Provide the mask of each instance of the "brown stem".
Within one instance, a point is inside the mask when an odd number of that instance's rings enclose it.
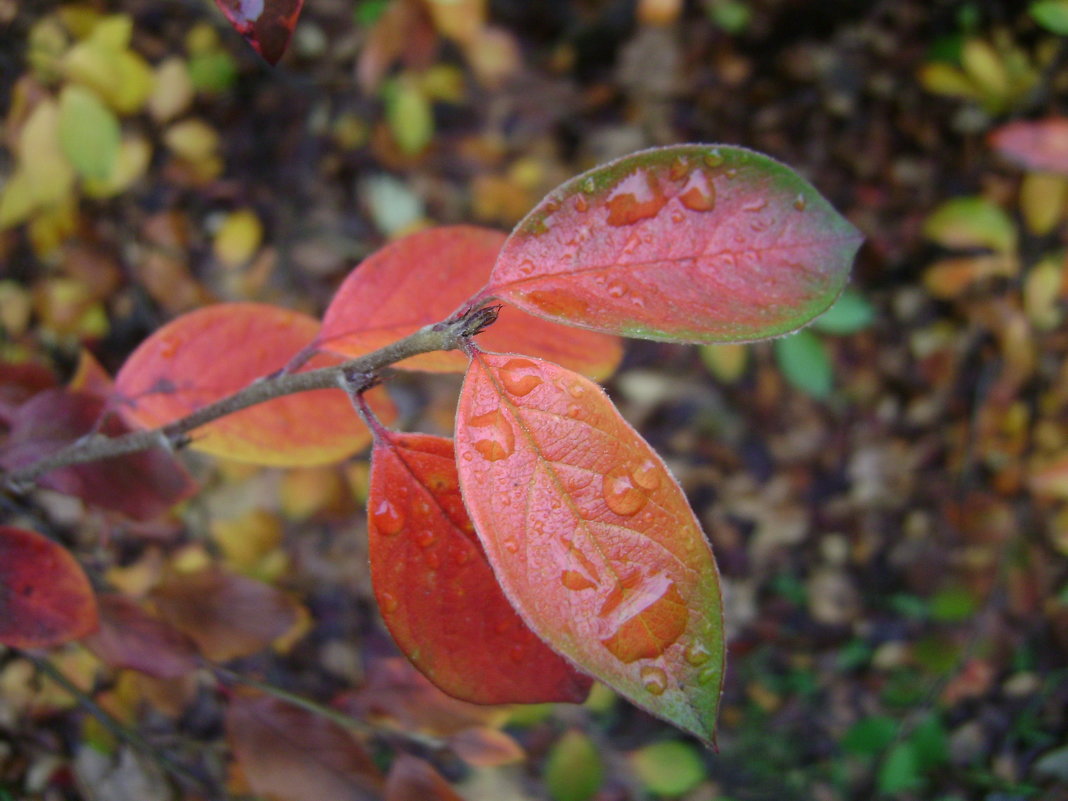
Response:
[[[2,483],[13,492],[26,492],[42,475],[59,468],[134,453],[158,446],[174,449],[186,443],[190,432],[212,421],[254,405],[287,395],[317,389],[338,388],[344,375],[372,374],[384,367],[423,353],[460,348],[464,341],[493,322],[498,314],[496,308],[472,308],[465,316],[424,327],[412,334],[375,351],[337,365],[300,373],[285,373],[255,382],[233,394],[206,406],[189,415],[155,429],[133,432],[115,437],[97,434],[87,436],[32,464],[7,473]]]

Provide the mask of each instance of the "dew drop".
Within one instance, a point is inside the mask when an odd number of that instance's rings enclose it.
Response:
[[[508,552],[513,554],[518,551],[518,546],[517,542],[513,539],[509,539],[504,541],[504,547]]]
[[[474,458],[472,453],[468,451],[463,453],[462,458],[466,461],[470,461]]]
[[[462,548],[455,551],[453,555],[453,561],[455,565],[460,566],[464,565],[471,561],[472,556],[467,548]]]
[[[688,162],[684,158],[680,157],[673,161],[669,169],[669,178],[674,181],[679,181],[685,178],[689,173],[691,168]]]
[[[649,492],[656,490],[660,486],[661,480],[661,469],[657,463],[651,458],[647,458],[636,467],[631,474],[632,479],[637,486]]]
[[[712,211],[715,207],[716,199],[715,187],[707,174],[701,171],[692,174],[688,182],[679,195],[679,200],[684,207],[693,211],[702,212]]]
[[[573,419],[579,419],[582,415],[582,407],[573,404],[568,407],[566,414],[567,417]]]
[[[536,266],[532,260],[526,259],[520,265],[520,273],[525,276],[529,276],[535,272]]]
[[[734,179],[738,173],[737,169],[733,168],[729,168],[724,174],[727,179]]]
[[[684,657],[687,663],[695,667],[705,664],[710,659],[711,654],[703,644],[696,642],[692,642],[686,648],[684,652]]]
[[[581,190],[588,193],[593,193],[596,189],[596,181],[594,177],[590,176],[585,179]]]
[[[719,679],[720,675],[719,669],[714,666],[710,666],[699,673],[697,677],[698,684],[708,684]]]
[[[658,696],[662,695],[667,688],[668,681],[667,675],[663,669],[655,666],[646,666],[641,669],[640,673],[640,677],[642,684],[646,691],[653,695]]]
[[[807,201],[803,194],[798,194],[793,202],[793,206],[796,210],[800,212],[805,210],[807,205]]]
[[[401,531],[405,522],[403,514],[387,499],[382,499],[371,512],[370,519],[378,533],[384,536],[394,535]]]
[[[606,292],[609,297],[617,299],[624,297],[627,293],[627,288],[622,282],[613,282],[608,285]]]
[[[685,219],[684,215],[680,211],[676,211],[671,214],[671,221],[676,224],[681,224]]]
[[[167,338],[162,340],[159,344],[159,357],[166,359],[172,359],[178,350],[178,345],[175,340]]]
[[[602,491],[605,502],[612,511],[622,516],[632,516],[642,509],[648,501],[648,497],[643,489],[637,485],[627,466],[618,464],[604,475],[602,485]]]
[[[383,612],[387,614],[390,614],[398,610],[399,603],[396,597],[389,593],[384,592],[380,594],[379,599],[380,606]]]
[[[472,434],[473,446],[482,457],[489,461],[499,461],[508,457],[515,451],[514,430],[498,408],[482,415],[472,416],[467,419],[467,425],[473,430]]]
[[[768,205],[767,199],[763,198],[756,198],[742,205],[742,210],[749,213],[757,213],[764,210]]]
[[[667,202],[668,198],[664,194],[655,176],[651,173],[639,170],[624,178],[605,202],[609,213],[606,222],[612,226],[628,226],[656,216]]]
[[[724,157],[718,148],[715,148],[704,157],[704,161],[707,166],[713,168],[721,166],[724,161]]]
[[[564,588],[573,591],[579,591],[596,587],[596,583],[591,580],[581,572],[572,570],[565,570],[561,576],[561,582]]]
[[[414,537],[414,540],[417,545],[422,548],[429,548],[435,541],[436,537],[433,531],[423,529],[416,533]]]
[[[574,205],[575,210],[580,213],[584,213],[588,211],[589,205],[588,201],[584,195],[580,195],[575,198]]]
[[[620,661],[628,664],[642,658],[657,658],[685,632],[689,613],[686,603],[673,580],[663,573],[651,576],[644,576],[636,570],[620,579],[606,596],[597,614],[611,630],[610,636],[600,639],[601,644]]]
[[[534,388],[543,383],[543,379],[538,374],[538,368],[535,363],[526,359],[510,359],[500,370],[500,378],[505,389],[514,396],[520,397],[529,394]]]

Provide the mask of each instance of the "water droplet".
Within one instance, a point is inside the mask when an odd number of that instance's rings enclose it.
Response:
[[[793,206],[796,210],[800,212],[805,210],[807,205],[807,201],[803,194],[798,194],[793,202]]]
[[[574,205],[575,209],[580,213],[584,213],[588,211],[589,205],[588,201],[584,195],[580,195],[575,198]]]
[[[538,366],[530,360],[517,358],[509,360],[500,370],[500,378],[505,389],[514,396],[520,397],[529,394],[534,388],[543,383]]]
[[[487,413],[468,418],[467,424],[472,430],[473,447],[484,458],[489,461],[497,461],[505,459],[515,451],[514,432],[511,425],[498,408]]]
[[[685,219],[684,215],[680,211],[676,211],[671,214],[671,221],[676,224],[681,224]]]
[[[699,684],[708,684],[719,679],[720,675],[720,670],[713,665],[698,673],[697,680]]]
[[[536,266],[532,260],[526,258],[520,265],[520,273],[525,276],[529,276],[535,272]]]
[[[613,282],[608,285],[606,292],[609,297],[617,299],[621,298],[627,294],[627,288],[623,283],[616,281],[618,282]]]
[[[470,461],[474,458],[472,453],[468,451],[463,453],[462,458],[466,461]]]
[[[681,204],[692,211],[703,212],[711,211],[715,208],[716,198],[715,187],[707,174],[702,171],[697,171],[692,174],[689,180],[678,197]]]
[[[703,644],[696,642],[688,644],[684,652],[684,657],[687,663],[695,667],[705,664],[710,659],[711,654]]]
[[[396,611],[399,607],[399,603],[396,597],[389,593],[384,592],[379,595],[379,602],[381,610],[386,614],[390,614]]]
[[[513,539],[509,539],[504,541],[504,547],[508,552],[513,554],[518,551],[518,546],[517,542]]]
[[[764,210],[768,206],[768,202],[766,198],[756,198],[749,201],[741,206],[742,210],[749,213],[756,213]]]
[[[730,168],[725,171],[724,175],[727,179],[731,180],[737,177],[738,171],[734,168]]]
[[[466,548],[462,548],[455,551],[453,555],[454,565],[461,566],[468,563],[472,558],[471,552]]]
[[[648,497],[641,487],[637,486],[627,466],[618,464],[604,475],[602,485],[602,491],[605,502],[612,511],[622,516],[632,516],[642,509],[648,501]]]
[[[596,583],[591,580],[581,572],[572,570],[567,570],[562,573],[561,580],[562,585],[567,589],[573,591],[579,591],[596,587]]]
[[[646,666],[641,669],[640,674],[641,681],[646,691],[653,695],[658,696],[662,695],[667,688],[668,680],[667,675],[663,669],[655,666]]]
[[[585,179],[581,190],[588,193],[593,193],[596,189],[596,181],[594,177],[590,176]]]
[[[166,338],[159,343],[159,357],[166,359],[171,359],[176,353],[178,349],[178,344],[174,339]]]
[[[686,603],[673,581],[664,573],[645,577],[637,570],[622,577],[606,596],[598,614],[612,633],[600,640],[601,644],[620,661],[628,664],[642,658],[654,658],[660,655],[685,632],[689,613]]]
[[[585,392],[585,387],[580,382],[577,381],[567,384],[567,392],[574,398],[579,398],[583,396]]]
[[[652,458],[647,458],[636,467],[631,474],[632,479],[637,486],[649,492],[656,490],[660,486],[662,469]]]
[[[609,212],[606,222],[612,226],[627,226],[656,216],[667,202],[668,198],[664,195],[659,183],[653,174],[640,169],[620,181],[605,203]]]
[[[417,545],[422,548],[428,548],[435,542],[436,536],[431,530],[424,529],[417,532],[414,537],[414,540]]]
[[[669,178],[674,181],[679,181],[686,177],[689,173],[691,168],[686,159],[679,157],[674,160],[669,169]]]
[[[405,521],[404,515],[387,499],[382,499],[371,512],[370,519],[378,533],[384,536],[396,535],[403,528]]]
[[[715,168],[721,166],[724,161],[724,157],[718,148],[715,148],[704,157],[704,162],[708,167]]]
[[[582,415],[582,407],[573,404],[568,407],[566,414],[567,417],[573,419],[579,419]]]

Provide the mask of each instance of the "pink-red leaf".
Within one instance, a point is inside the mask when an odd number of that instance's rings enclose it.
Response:
[[[341,284],[325,314],[318,342],[322,348],[350,357],[359,356],[444,319],[484,285],[506,237],[498,231],[473,226],[461,225],[425,229],[393,242],[365,259]],[[479,342],[488,349],[513,350],[551,359],[593,378],[602,379],[611,374],[621,359],[621,344],[617,338],[590,332],[579,332],[505,308],[492,326],[479,336]],[[402,368],[441,372],[463,372],[468,359],[458,352],[438,352],[415,356],[396,365]]]
[[[253,302],[211,305],[179,317],[152,334],[129,358],[116,377],[116,389],[123,402],[123,414],[140,427],[157,427],[187,415],[281,369],[316,337],[320,325],[311,317],[291,310]],[[214,421],[193,431],[192,448],[220,456],[274,466],[306,466],[336,462],[357,452],[368,444],[371,436],[340,389],[300,393],[268,401]],[[395,413],[382,388],[367,394],[375,413],[389,421]],[[321,353],[301,369],[309,369],[339,363],[337,356]]]
[[[384,801],[465,801],[451,787],[445,779],[426,761],[407,754],[400,754],[392,765],[386,785]]]
[[[829,307],[843,287],[862,237],[812,186],[783,164],[753,151],[729,146],[683,145],[641,151],[575,177],[554,190],[519,223],[504,246],[482,298],[498,297],[541,317],[604,332],[653,339],[686,342],[748,341],[792,332]]]
[[[98,622],[96,601],[88,579],[77,562],[67,550],[36,532],[8,526],[0,526],[0,644],[20,648],[47,648],[84,636],[95,628]]]
[[[990,134],[990,143],[1001,155],[1026,169],[1068,174],[1068,117],[1049,117],[1035,121],[1019,120],[999,127]]]
[[[158,516],[195,491],[195,485],[188,473],[168,450],[158,447],[141,452],[53,470],[39,478],[40,485],[78,497],[91,504],[115,511],[139,520],[147,520]],[[10,418],[11,432],[0,458],[0,465],[8,469],[24,467],[69,445],[79,438],[96,430],[111,437],[130,432],[130,428],[113,413],[102,418],[106,406],[104,400],[94,395],[60,389],[49,389],[37,394],[17,409]]]
[[[122,595],[110,594],[98,597],[100,618],[100,628],[84,639],[83,643],[105,663],[114,667],[132,669],[160,679],[173,679],[190,673],[198,667],[198,654],[191,640],[166,623],[143,610],[138,604]]]
[[[237,32],[270,64],[276,64],[285,52],[300,14],[304,0],[216,0],[216,4]]]
[[[487,704],[561,701],[580,702],[585,698],[592,683],[551,650],[529,630],[506,600],[480,547],[461,498],[452,441],[423,434],[401,434],[382,429],[376,433],[368,506],[370,559],[374,589],[384,621],[403,653],[439,688],[460,700]]]
[[[718,574],[710,548],[679,486],[654,451],[621,416],[596,384],[552,363],[517,356],[476,352],[466,375],[457,413],[456,446],[463,497],[487,556],[506,595],[530,627],[555,650],[638,705],[709,742],[712,738],[723,673],[723,624]]]

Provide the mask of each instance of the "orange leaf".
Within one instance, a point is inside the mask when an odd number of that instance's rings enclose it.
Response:
[[[710,548],[681,490],[658,456],[621,416],[596,384],[552,363],[517,356],[475,352],[466,376],[457,413],[456,449],[463,497],[487,556],[507,597],[530,627],[555,650],[638,705],[706,740],[712,739],[723,674],[723,624],[718,574]]]
[[[47,648],[84,636],[97,626],[98,620],[96,600],[88,579],[75,559],[67,550],[36,532],[9,526],[0,526],[0,644],[18,648]]]
[[[492,229],[460,225],[422,230],[391,243],[364,260],[342,283],[325,314],[318,343],[322,348],[350,357],[358,356],[388,344],[427,325],[442,321],[484,285],[506,236]],[[603,379],[612,373],[622,357],[621,343],[615,337],[563,327],[506,308],[492,326],[479,336],[479,342],[487,348],[520,351],[552,359],[593,378]],[[413,357],[396,365],[402,368],[441,372],[463,372],[468,360],[460,352],[437,352]]]
[[[341,726],[322,717],[272,697],[239,694],[231,699],[225,720],[229,742],[253,793],[275,801],[379,801],[382,785],[381,776],[363,747]]]
[[[426,761],[407,754],[401,754],[392,764],[386,786],[385,801],[463,801],[440,774]]]
[[[523,748],[512,737],[498,729],[487,727],[471,727],[458,732],[449,738],[450,748],[462,759],[470,765],[485,767],[509,764],[522,761],[526,755]]]
[[[216,304],[182,315],[149,336],[126,361],[115,380],[125,416],[140,427],[157,427],[183,417],[285,367],[287,363],[315,338],[319,325],[312,317],[287,309],[255,303]],[[237,460],[277,466],[306,466],[336,462],[358,452],[369,443],[370,435],[342,391],[330,389],[290,395],[239,411],[195,429],[191,448]],[[394,413],[386,395],[380,390],[367,395],[378,416],[389,421]],[[329,366],[341,360],[336,357],[321,353],[301,369]]]
[[[478,543],[461,498],[452,441],[423,434],[400,434],[381,428],[376,433],[369,501],[369,545],[373,585],[383,618],[402,652],[439,688],[460,700],[488,704],[558,701],[582,702],[592,683],[542,643],[524,624],[505,598]]]

